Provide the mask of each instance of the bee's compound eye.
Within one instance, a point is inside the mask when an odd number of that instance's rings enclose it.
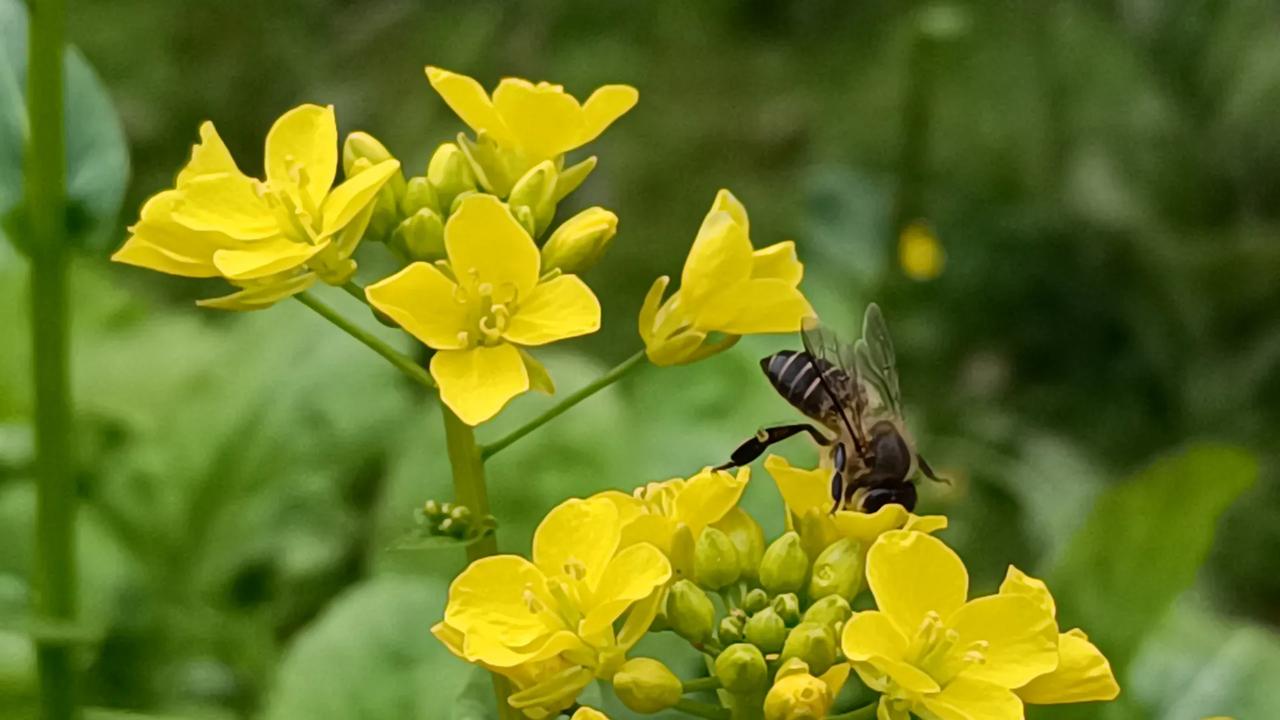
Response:
[[[901,485],[893,487],[876,488],[868,491],[861,501],[861,508],[863,512],[872,513],[889,504],[899,504],[909,511],[913,510],[918,498],[915,486],[911,483],[904,483]]]

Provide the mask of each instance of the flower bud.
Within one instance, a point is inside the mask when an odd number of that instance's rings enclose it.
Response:
[[[441,208],[450,207],[457,195],[465,191],[476,189],[476,180],[468,160],[455,143],[444,143],[435,152],[429,162],[426,176],[437,196]]]
[[[757,612],[769,605],[769,595],[762,589],[758,588],[754,588],[745,595],[743,602],[743,608],[748,614]]]
[[[597,159],[594,155],[584,160],[560,171],[556,179],[554,198],[557,203],[579,187],[596,166]]]
[[[830,689],[826,683],[810,674],[804,662],[793,659],[786,662],[778,672],[773,686],[766,696],[764,704],[764,720],[820,720],[825,717],[833,701]]]
[[[803,616],[803,622],[814,622],[828,625],[834,629],[840,624],[848,620],[852,613],[851,607],[846,599],[839,595],[834,594],[823,597],[812,604],[805,612]]]
[[[808,572],[809,559],[802,546],[800,536],[793,531],[785,534],[772,543],[764,553],[760,566],[760,583],[771,593],[797,592],[803,589]]]
[[[699,585],[709,589],[716,590],[737,581],[739,576],[739,565],[734,545],[725,533],[712,527],[707,527],[700,534],[695,545],[694,558],[694,578]]]
[[[768,672],[765,660],[760,649],[752,644],[738,643],[729,646],[716,657],[714,668],[715,675],[725,690],[738,694],[750,693],[761,689],[767,684]]]
[[[745,625],[744,631],[747,641],[760,648],[763,652],[768,653],[778,652],[783,647],[787,634],[787,627],[781,616],[771,607],[766,608],[752,615]]]
[[[813,600],[833,595],[837,595],[851,601],[861,589],[865,556],[861,543],[851,538],[843,538],[823,550],[814,563],[809,585],[809,595]]]
[[[633,711],[644,714],[656,713],[671,707],[680,699],[682,692],[682,682],[664,664],[657,660],[649,658],[633,658],[625,663],[611,679],[616,694],[623,704]]]
[[[421,209],[428,208],[438,213],[441,210],[435,189],[425,177],[412,177],[407,181],[406,189],[400,204],[400,210],[404,216],[411,216]]]
[[[439,215],[432,209],[423,207],[401,222],[392,234],[391,246],[411,261],[422,261],[431,262],[445,257],[445,251],[443,235],[443,224]]]
[[[390,152],[376,139],[368,133],[357,131],[349,134],[343,145],[342,156],[344,174],[349,178],[357,174],[355,164],[361,159],[369,161],[367,167],[394,158]]]
[[[720,621],[717,632],[717,637],[721,645],[741,642],[744,638],[744,627],[745,623],[741,616],[730,615],[725,617]]]
[[[802,622],[790,631],[787,637],[780,656],[784,661],[793,658],[798,658],[806,663],[811,673],[821,675],[835,662],[837,649],[835,632],[830,626],[814,622]]]
[[[699,588],[690,580],[682,579],[673,584],[669,591],[666,606],[667,621],[675,632],[695,645],[703,643],[711,637],[715,615],[714,606],[704,591]]]
[[[765,549],[765,543],[763,531],[758,523],[743,509],[735,506],[721,519],[712,526],[726,533],[734,544],[737,551],[742,577],[750,581],[758,580],[758,568]]]
[[[530,231],[532,236],[539,237],[545,230],[554,214],[556,206],[554,195],[556,177],[557,173],[553,163],[548,160],[540,163],[524,174],[514,185],[509,196],[508,203],[518,218],[522,208],[527,208],[533,219],[533,227]]]
[[[784,593],[775,597],[771,605],[788,626],[792,626],[800,621],[800,604],[798,596],[794,593]]]
[[[557,268],[566,273],[575,274],[584,272],[592,267],[599,261],[616,233],[617,219],[615,214],[597,206],[583,211],[562,223],[551,235],[542,249],[542,266],[544,270]]]

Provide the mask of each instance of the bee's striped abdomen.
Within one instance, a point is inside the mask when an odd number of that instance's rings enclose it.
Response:
[[[822,387],[822,381],[818,374],[819,369],[826,377],[828,386],[835,392],[841,392],[848,383],[843,371],[822,359],[812,359],[808,353],[788,350],[779,352],[762,359],[760,365],[776,391],[807,416],[831,426],[838,420],[838,412],[832,399]]]

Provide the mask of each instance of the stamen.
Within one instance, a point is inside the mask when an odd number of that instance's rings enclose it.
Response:
[[[584,563],[576,558],[571,557],[563,564],[563,569],[566,575],[576,580],[582,580],[586,574],[586,568]]]
[[[545,609],[533,591],[531,585],[527,585],[522,593],[522,600],[531,614],[540,614]]]

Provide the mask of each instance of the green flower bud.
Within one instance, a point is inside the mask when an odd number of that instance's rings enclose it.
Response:
[[[782,648],[787,636],[787,629],[785,621],[772,607],[767,607],[750,617],[745,626],[744,631],[747,641],[760,648],[763,652],[768,653],[778,652]]]
[[[431,262],[445,257],[445,251],[443,235],[443,223],[440,217],[434,210],[425,207],[420,209],[400,223],[392,234],[391,246],[411,261],[424,261]]]
[[[342,157],[344,174],[348,177],[354,176],[358,170],[355,166],[359,160],[367,160],[368,164],[362,167],[366,168],[386,160],[394,159],[391,153],[376,139],[368,133],[357,131],[349,134],[343,145]]]
[[[450,207],[457,196],[463,192],[476,190],[476,178],[466,157],[455,143],[444,143],[435,152],[429,162],[426,176],[438,198],[441,208]]]
[[[557,173],[553,163],[548,160],[536,165],[522,176],[513,187],[507,203],[517,215],[521,208],[527,208],[534,220],[534,226],[530,234],[537,238],[543,233],[555,213],[556,205],[554,194]]]
[[[783,535],[771,544],[765,552],[760,565],[760,581],[766,590],[772,593],[798,592],[804,588],[809,568],[809,559],[802,546],[800,536],[793,531]]]
[[[600,260],[615,234],[618,220],[615,214],[597,206],[583,211],[561,224],[551,235],[542,249],[542,265],[544,270],[557,268],[566,273],[576,274],[588,270]]]
[[[404,216],[411,216],[421,209],[428,208],[438,213],[440,209],[439,200],[431,183],[424,176],[410,178],[407,182],[406,189],[400,204],[400,210]]]
[[[746,694],[763,689],[768,683],[768,672],[766,663],[760,648],[751,644],[739,643],[731,645],[718,655],[715,661],[714,672],[724,689],[736,694]]]
[[[769,605],[769,597],[767,592],[759,588],[754,588],[745,595],[743,602],[743,608],[748,613],[754,613],[763,609]]]
[[[813,622],[803,622],[798,625],[788,634],[781,653],[782,660],[797,658],[804,661],[813,675],[822,675],[836,660],[836,638],[834,630],[827,625]]]
[[[666,606],[666,615],[671,628],[678,634],[694,644],[702,644],[711,637],[715,615],[715,610],[713,604],[704,591],[688,579],[682,579],[673,584],[669,591]]]
[[[800,604],[798,596],[794,593],[784,593],[775,597],[771,606],[785,622],[788,626],[792,626],[800,621]]]
[[[848,620],[852,613],[849,603],[843,596],[832,594],[824,597],[813,603],[805,612],[803,616],[803,622],[814,622],[824,624],[834,628]]]
[[[449,215],[456,213],[460,207],[462,201],[471,195],[476,194],[477,191],[473,190],[466,190],[453,197],[453,199],[449,206]]]
[[[740,508],[734,507],[721,519],[712,525],[726,533],[734,544],[738,554],[739,562],[742,568],[742,577],[750,581],[756,581],[758,577],[758,569],[765,550],[765,540],[762,528],[750,515]]]
[[[597,160],[596,156],[592,156],[568,168],[562,169],[557,175],[554,196],[554,200],[558,202],[579,187],[596,166]]]
[[[623,704],[633,711],[644,714],[656,713],[671,707],[680,699],[682,692],[682,682],[664,664],[657,660],[649,658],[633,658],[625,663],[611,679],[616,694]]]
[[[717,631],[717,637],[721,645],[741,642],[744,638],[744,628],[745,622],[741,617],[734,615],[724,617],[720,622]]]
[[[851,600],[855,597],[861,588],[864,571],[865,555],[861,543],[851,538],[844,538],[830,545],[815,560],[809,586],[809,596],[814,599],[835,595]]]
[[[726,534],[712,527],[706,527],[699,536],[695,545],[694,560],[694,576],[697,583],[705,588],[716,590],[737,581],[740,573],[735,547]]]

